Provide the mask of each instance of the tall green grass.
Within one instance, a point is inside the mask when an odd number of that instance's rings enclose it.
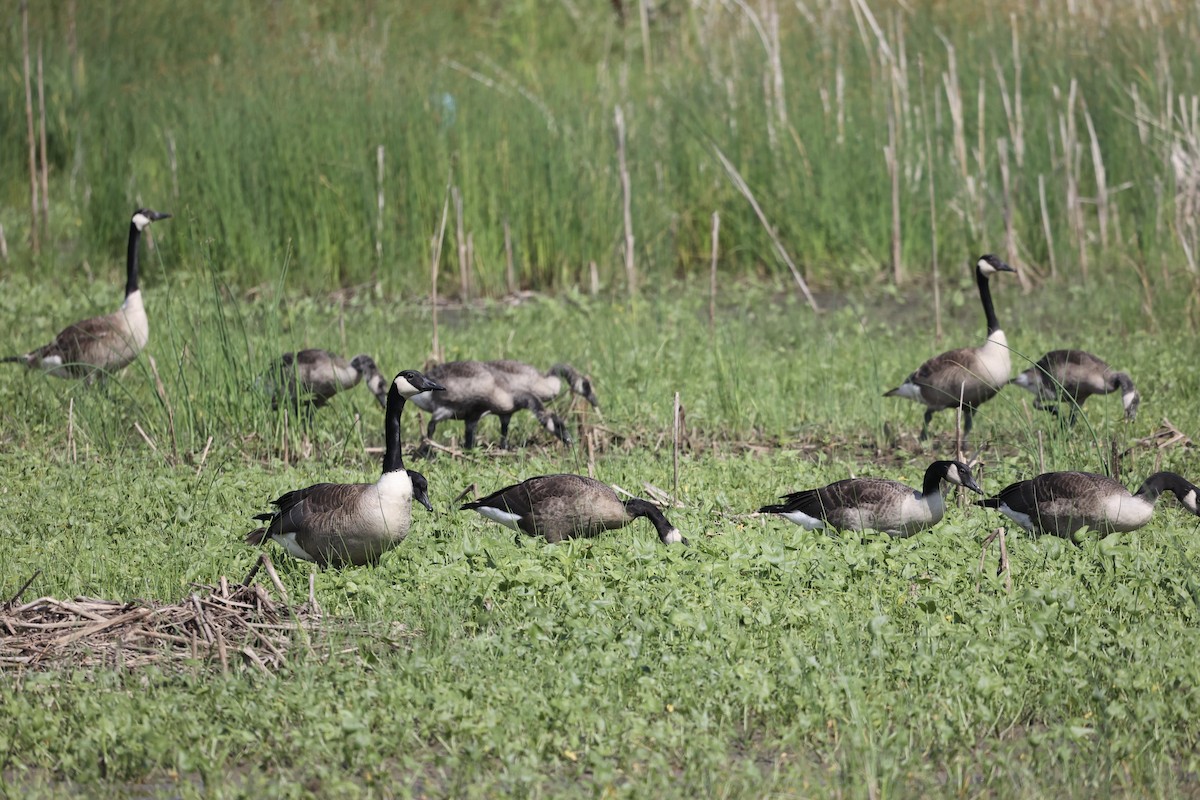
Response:
[[[935,225],[943,272],[982,251],[995,250],[1044,274],[1053,269],[1070,277],[1139,269],[1151,287],[1195,285],[1200,236],[1194,219],[1200,144],[1191,104],[1197,93],[1196,9],[1186,3],[1065,5],[997,2],[970,8],[949,4],[655,3],[644,30],[636,13],[620,28],[608,3],[406,3],[358,7],[294,0],[260,8],[228,1],[187,8],[165,3],[61,4],[31,9],[31,38],[45,50],[54,242],[37,264],[107,263],[119,247],[127,212],[140,203],[194,216],[211,253],[209,268],[240,287],[270,283],[286,253],[296,284],[318,289],[377,282],[391,295],[426,291],[431,245],[451,185],[461,192],[464,234],[471,237],[473,294],[505,291],[504,222],[509,223],[519,284],[538,289],[584,284],[591,260],[610,289],[623,285],[621,195],[613,117],[617,104],[625,109],[637,265],[652,282],[706,271],[712,211],[722,215],[721,270],[730,275],[784,272],[761,223],[713,155],[718,148],[740,172],[783,243],[811,280],[857,286],[886,269],[891,260],[891,184],[883,149],[895,140],[904,277],[927,275]],[[14,124],[0,158],[0,218],[21,268],[34,268],[23,242],[29,223],[22,126]],[[13,123],[23,118],[20,17],[10,3],[0,103]],[[441,275],[443,294],[460,290],[456,215],[451,204]],[[1015,240],[1005,240],[1006,201]],[[381,145],[385,156],[382,183],[375,158]]]

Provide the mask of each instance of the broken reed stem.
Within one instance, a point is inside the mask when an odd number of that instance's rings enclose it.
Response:
[[[211,434],[207,440],[203,450],[197,467],[196,476],[199,477],[204,468],[209,450],[214,439],[214,438]]]
[[[135,429],[144,440],[151,448],[153,452],[157,453],[158,449],[156,445],[149,435],[144,430],[136,420],[134,424]]]
[[[9,252],[6,237],[4,230],[3,224],[0,224],[0,257],[5,263],[9,263]]]
[[[32,253],[37,254],[40,250],[39,217],[39,189],[37,167],[37,147],[35,138],[28,30],[28,0],[22,0],[20,7],[22,18],[22,45],[26,116],[31,198],[30,215],[30,241]]]
[[[619,172],[622,191],[624,235],[624,257],[628,292],[631,300],[635,297],[637,289],[637,280],[634,248],[635,244],[631,208],[631,184],[626,159],[626,132],[624,115],[621,107],[618,103],[614,108],[614,115],[617,138]],[[644,1],[641,6],[644,12]]]
[[[588,265],[589,275],[589,288],[590,294],[593,298],[598,295],[600,290],[600,282],[598,270],[598,266],[595,260],[591,260]]]
[[[432,242],[433,250],[431,265],[431,292],[430,297],[432,317],[432,351],[431,356],[435,362],[441,362],[441,352],[438,334],[438,277],[440,257],[443,243],[448,214],[450,199],[450,188],[448,185],[437,236]]]
[[[39,577],[42,572],[41,567],[32,574],[10,598],[5,605],[11,607],[15,605],[19,599],[34,581]]]
[[[938,257],[938,237],[936,203],[935,163],[928,112],[923,58],[918,55],[918,69],[920,78],[922,126],[924,130],[926,157],[928,171],[931,244],[931,261],[935,323],[935,340],[940,343],[943,335],[940,294],[940,281]]]
[[[38,101],[39,121],[40,157],[41,179],[41,206],[42,210],[41,223],[44,235],[49,236],[48,163],[45,88],[43,65],[43,46],[39,40],[37,64]]]
[[[965,382],[960,385],[960,401],[955,410],[955,420],[956,458],[960,461],[964,461],[964,449],[963,445],[964,441],[963,428],[963,404],[965,392]]]
[[[168,156],[172,179],[172,184],[173,198],[177,205],[180,197],[177,152],[175,139],[172,130],[166,130],[165,134]]]
[[[717,272],[719,244],[720,217],[719,212],[713,212],[712,220],[710,283],[709,316],[710,335],[715,332],[716,295],[717,291]]]
[[[506,261],[506,284],[507,290],[510,295],[515,295],[517,291],[513,253],[513,249],[510,225],[506,218],[503,223],[505,253]]]
[[[1044,433],[1040,428],[1037,432],[1038,456],[1038,460],[1039,474],[1045,472]]]
[[[772,242],[777,256],[784,262],[811,308],[815,312],[819,313],[820,309],[806,282],[788,253],[741,174],[714,143],[713,149],[731,181],[738,190],[749,203]]]

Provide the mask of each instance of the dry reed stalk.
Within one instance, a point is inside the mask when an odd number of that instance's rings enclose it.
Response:
[[[1052,278],[1057,278],[1057,267],[1051,226],[1047,204],[1044,175],[1039,173],[1038,177],[1039,197],[1043,228],[1050,264],[1050,274]]]
[[[635,242],[631,209],[631,184],[626,159],[626,132],[624,114],[619,103],[614,108],[614,117],[617,136],[618,162],[622,192],[624,235],[624,258],[628,292],[631,300],[637,295],[637,279],[634,252]]]
[[[48,195],[48,162],[45,84],[43,66],[43,45],[39,40],[37,63],[38,102],[39,124],[40,154],[41,200],[42,215],[41,222],[44,235],[49,238],[49,219],[50,213]]]
[[[144,430],[136,420],[134,424],[135,429],[144,440],[151,448],[153,452],[157,453],[158,449],[156,445],[149,435]]]
[[[176,431],[174,419],[173,409],[158,371],[155,359],[151,355],[147,354],[147,359],[150,365],[155,381],[156,391],[168,414],[169,432],[171,437],[172,447],[172,455],[174,462],[178,463],[178,447]]]
[[[0,223],[0,257],[5,263],[9,263],[9,252],[4,228],[2,223]]]
[[[205,446],[200,457],[196,472],[196,476],[199,477],[203,470],[211,445],[214,440],[214,438],[211,434],[207,439]]]
[[[506,287],[509,294],[514,296],[517,292],[517,285],[515,275],[515,270],[511,232],[509,221],[506,218],[503,223],[505,255],[506,261]]]
[[[682,409],[680,399],[680,394],[677,390],[674,394],[673,411],[673,487],[671,499],[673,506],[678,500],[679,454],[680,449],[681,419]]]
[[[1108,246],[1109,214],[1109,194],[1106,173],[1100,146],[1093,121],[1087,107],[1086,101],[1082,101],[1085,124],[1089,134],[1090,148],[1093,166],[1096,189],[1095,203],[1096,203],[1101,248],[1106,250]]]
[[[642,43],[644,68],[647,76],[653,75],[653,66],[651,48],[649,25],[649,17],[648,0],[638,0],[639,16],[639,20]]]
[[[77,463],[77,454],[74,435],[74,416],[73,412],[74,406],[74,399],[72,396],[69,401],[68,417],[67,441],[68,445],[67,450],[70,455],[72,463]]]
[[[955,48],[946,37],[938,33],[947,51],[947,72],[941,74],[951,120],[955,156],[963,181],[967,182],[969,178],[967,163],[967,150],[965,138],[964,109],[957,70]]]
[[[20,6],[22,18],[22,38],[23,72],[25,95],[25,108],[26,114],[30,183],[31,194],[30,199],[30,241],[32,253],[37,254],[40,250],[39,217],[39,188],[37,164],[37,148],[35,135],[28,31],[28,0],[22,0]]]
[[[463,204],[461,193],[457,186],[453,186],[451,190],[456,216],[456,241],[460,278],[460,297],[465,302],[470,298],[469,286],[469,267],[467,253],[467,245],[464,227]]]
[[[806,282],[788,253],[742,176],[719,148],[714,144],[713,149],[734,185],[750,204],[771,240],[777,254],[785,263],[803,295],[814,312],[819,312],[820,309]]]
[[[996,144],[1001,175],[1006,259],[1009,264],[1018,267],[1017,273],[1018,279],[1024,291],[1028,291],[1033,287],[1028,273],[1031,269],[1028,265],[1019,265],[1018,252],[1013,215],[1013,190],[1010,175],[1009,152],[1009,142],[1003,138],[998,138]]]
[[[433,251],[431,263],[431,292],[430,296],[432,319],[432,331],[431,358],[436,362],[441,362],[441,351],[438,333],[438,275],[440,258],[449,208],[449,186],[445,198],[437,237],[431,243]]]
[[[720,212],[713,212],[712,219],[710,278],[709,317],[710,334],[715,333],[716,296],[717,292],[717,271],[719,248]]]
[[[379,144],[376,152],[377,168],[377,212],[375,246],[377,260],[382,261],[382,242],[384,227],[385,199],[384,187],[385,173],[385,145]]]
[[[935,341],[941,342],[943,335],[940,294],[940,269],[938,261],[938,238],[935,177],[935,163],[928,112],[925,75],[923,58],[918,54],[918,69],[921,91],[921,118],[925,141],[925,154],[928,171],[930,227],[931,235],[931,261],[935,323]]]
[[[588,268],[589,272],[589,287],[591,296],[595,297],[599,294],[600,288],[600,282],[598,270],[598,266],[595,260],[590,260]]]
[[[891,222],[890,249],[894,284],[898,286],[903,282],[903,272],[901,260],[901,224],[900,201],[900,171],[897,152],[897,126],[893,109],[889,103],[888,114],[888,144],[884,149],[885,160],[891,183]]]
[[[977,184],[980,190],[975,194],[976,206],[976,218],[977,230],[986,231],[985,206],[985,196],[987,192],[987,170],[985,149],[986,145],[986,84],[982,73],[979,78],[977,100],[977,129],[978,139],[976,151],[976,159],[978,179]]]
[[[169,164],[172,181],[172,196],[177,205],[180,197],[177,153],[175,137],[170,129],[164,132],[167,145]]]

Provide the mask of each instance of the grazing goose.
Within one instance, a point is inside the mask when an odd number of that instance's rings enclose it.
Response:
[[[622,501],[610,487],[594,479],[572,474],[557,474],[535,477],[499,490],[481,499],[461,505],[461,510],[475,510],[485,517],[515,530],[534,536],[542,536],[549,542],[558,542],[565,538],[594,537],[608,530],[624,527],[640,516],[650,520],[664,544],[689,543],[654,504],[639,498]]]
[[[532,411],[540,424],[566,444],[571,444],[566,424],[558,415],[547,410],[536,391],[526,386],[519,373],[492,367],[493,362],[458,361],[441,364],[428,370],[428,376],[446,387],[445,393],[419,395],[413,398],[415,405],[432,414],[425,435],[432,441],[438,423],[445,420],[463,420],[465,424],[464,448],[471,449],[475,444],[475,433],[478,422],[485,414],[496,414],[501,420],[501,448],[508,448],[508,423],[515,411],[526,409]],[[497,362],[511,365],[518,362]]]
[[[1056,350],[1047,353],[1032,367],[1019,374],[1011,382],[1033,393],[1037,398],[1035,406],[1058,415],[1057,402],[1071,402],[1069,424],[1074,425],[1081,406],[1093,394],[1109,394],[1120,389],[1126,420],[1131,421],[1135,418],[1141,400],[1128,373],[1113,371],[1108,364],[1093,354],[1080,350]]]
[[[995,396],[1009,379],[1011,359],[1006,337],[997,320],[989,286],[989,277],[998,272],[1016,272],[998,257],[989,254],[981,257],[976,264],[976,281],[987,324],[987,339],[982,346],[957,349],[945,352],[926,361],[898,387],[885,393],[885,397],[895,396],[912,399],[925,405],[924,423],[920,437],[924,441],[928,436],[928,427],[934,413],[940,410],[959,407],[961,398],[964,420],[964,435],[970,432],[975,410],[983,403]]]
[[[921,490],[917,491],[902,482],[876,478],[856,478],[844,479],[816,489],[804,490],[782,496],[786,503],[759,508],[760,513],[776,513],[808,530],[830,528],[853,531],[878,530],[895,537],[907,537],[938,523],[944,515],[945,504],[941,489],[942,480],[983,494],[972,478],[968,465],[958,461],[935,461],[926,470]]]
[[[365,379],[367,386],[376,397],[382,407],[386,408],[388,385],[372,358],[365,354],[356,355],[349,361],[323,349],[306,349],[293,353],[285,353],[271,371],[266,383],[275,407],[285,398],[293,405],[302,400],[318,408],[323,407],[337,392],[352,388]]]
[[[273,539],[298,558],[325,566],[362,565],[376,562],[382,554],[404,539],[411,524],[411,503],[414,498],[431,510],[425,477],[405,470],[402,457],[401,418],[406,399],[424,391],[438,391],[443,387],[418,372],[406,369],[398,374],[389,387],[385,420],[385,451],[381,476],[376,483],[339,484],[322,483],[286,493],[273,502],[278,510],[255,516],[268,524],[249,533],[244,541],[257,545]]]
[[[40,369],[50,375],[63,378],[88,378],[91,382],[99,375],[119,370],[133,361],[144,348],[149,339],[149,327],[138,282],[139,243],[142,231],[155,221],[170,218],[170,214],[139,208],[132,216],[127,247],[127,276],[124,302],[118,310],[110,314],[82,320],[60,331],[52,342],[22,355],[2,358],[0,362],[22,363],[30,369]]]
[[[1029,532],[1073,539],[1075,533],[1085,528],[1101,534],[1132,531],[1142,527],[1150,520],[1158,497],[1165,491],[1173,492],[1186,509],[1200,516],[1197,504],[1200,489],[1176,473],[1159,471],[1148,477],[1135,494],[1131,494],[1121,483],[1107,476],[1085,472],[1067,471],[1046,473],[1007,486],[995,497],[979,501],[977,505],[997,509]]]
[[[523,362],[510,360],[484,362],[510,390],[523,390],[532,393],[543,403],[549,403],[561,393],[564,379],[571,392],[584,398],[596,409],[600,406],[589,378],[567,363],[557,363],[544,373],[533,366]]]

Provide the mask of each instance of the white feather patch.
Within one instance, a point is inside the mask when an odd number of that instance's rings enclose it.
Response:
[[[1182,504],[1190,511],[1195,514],[1200,514],[1198,507],[1197,493],[1195,489],[1192,489],[1187,492],[1182,500]]]
[[[520,516],[511,512],[492,507],[483,506],[474,509],[486,518],[512,529],[516,531],[520,531],[519,522]]]
[[[152,223],[152,220],[143,214],[137,213],[132,217],[132,221],[139,231],[142,231],[146,227]]]
[[[665,536],[663,539],[664,543],[669,544],[677,544],[682,543],[683,538],[680,532],[673,527]]]
[[[820,530],[825,528],[826,524],[823,520],[812,517],[799,511],[781,513],[784,518],[808,530]]]
[[[1011,519],[1027,531],[1034,532],[1035,529],[1033,519],[1030,515],[1016,511],[1006,504],[1002,503],[998,510]]]
[[[293,532],[284,534],[276,534],[271,537],[273,539],[285,548],[292,556],[305,561],[315,562],[315,559],[306,552],[297,542],[297,534]]]

